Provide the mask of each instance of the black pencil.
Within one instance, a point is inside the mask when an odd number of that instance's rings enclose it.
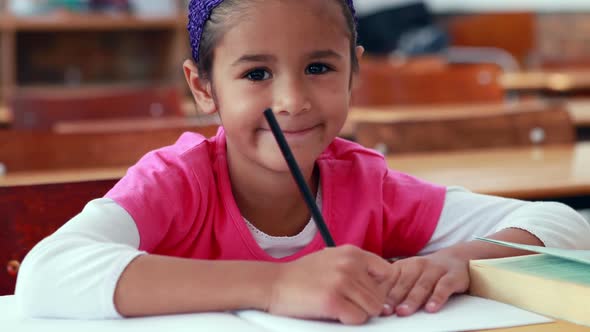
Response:
[[[327,247],[334,247],[335,243],[326,225],[322,215],[308,186],[293,155],[280,127],[271,109],[264,110],[264,115],[284,157],[287,163],[293,177],[300,191],[303,196],[304,200],[310,211],[313,219],[317,226],[325,242]]]

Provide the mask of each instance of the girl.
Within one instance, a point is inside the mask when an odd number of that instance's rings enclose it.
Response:
[[[336,137],[345,121],[362,48],[357,46],[352,0],[193,0],[190,4],[189,23],[193,60],[184,62],[184,72],[198,107],[208,113],[219,112],[223,125],[216,136],[208,139],[192,133],[183,134],[175,144],[145,155],[104,198],[90,202],[81,213],[33,249],[22,264],[15,294],[26,314],[37,317],[108,318],[252,308],[295,317],[333,319],[354,325],[381,314],[409,315],[423,307],[429,312],[438,312],[452,293],[463,292],[469,287],[468,260],[523,254],[516,250],[470,241],[474,235],[530,244],[574,248],[589,247],[590,225],[572,209],[558,203],[532,203],[474,194],[459,188],[443,188],[388,169],[382,156]],[[326,249],[261,112],[271,106],[339,247]],[[390,265],[384,258],[409,256]]]

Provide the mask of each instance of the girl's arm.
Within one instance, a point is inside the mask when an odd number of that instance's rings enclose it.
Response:
[[[564,204],[547,202],[529,202],[471,193],[461,188],[449,188],[441,217],[429,244],[421,252],[423,256],[400,260],[392,265],[392,274],[397,280],[389,295],[388,302],[399,315],[410,315],[423,306],[430,312],[438,311],[453,293],[466,291],[469,286],[469,277],[468,268],[469,260],[504,257],[528,254],[523,251],[474,240],[473,236],[484,236],[505,241],[535,245],[566,248],[586,249],[590,248],[590,223],[572,209]]]
[[[139,234],[133,221],[126,211],[110,199],[98,199],[88,203],[80,214],[74,217],[53,234],[40,242],[28,253],[21,265],[18,275],[15,292],[16,298],[22,310],[27,316],[42,318],[116,318],[120,317],[115,309],[112,296],[121,273],[129,263],[144,252],[139,251]]]
[[[277,314],[300,317],[334,319],[353,324],[361,323],[382,312],[387,294],[394,281],[388,275],[390,265],[380,257],[350,246],[327,249],[285,264],[238,261],[208,261],[149,255],[139,251],[139,235],[134,222],[126,211],[110,199],[100,199],[89,203],[82,212],[52,235],[39,243],[24,259],[18,278],[16,296],[25,314],[34,317],[94,319],[179,313],[231,310],[249,308],[267,310]]]
[[[35,317],[97,318],[118,318],[122,316],[132,316],[215,310],[237,309],[241,307],[259,307],[264,299],[262,286],[271,284],[273,264],[233,262],[220,263],[147,255],[139,250],[139,233],[131,216],[115,202],[109,199],[99,199],[89,203],[82,212],[67,223],[54,234],[40,242],[25,258],[18,276],[16,294],[26,314]],[[231,290],[220,294],[213,294],[207,291],[215,289],[214,284],[231,285]],[[208,299],[208,305],[198,305]]]
[[[145,255],[136,258],[122,273],[114,294],[114,303],[119,313],[124,316],[138,316],[246,309],[255,309],[266,310],[268,301],[269,287],[277,278],[278,264],[261,262],[233,261],[216,261],[196,260],[154,255]]]
[[[284,264],[242,261],[210,261],[185,259],[151,255],[139,257],[131,263],[122,275],[115,293],[115,303],[120,313],[126,316],[140,316],[164,314],[217,311],[244,309],[258,309],[285,316],[338,320],[344,323],[357,324],[365,322],[369,318],[383,313],[386,296],[393,283],[387,276],[391,265],[379,257],[351,246],[341,246],[320,251],[289,263]]]
[[[473,240],[474,236],[487,236],[505,229],[514,228],[524,230],[533,235],[541,241],[540,245],[544,245],[548,247],[590,249],[590,223],[569,206],[560,203],[550,202],[530,202],[487,195],[476,194],[459,187],[449,187],[445,198],[444,207],[435,231],[429,242],[419,254],[428,254],[459,243]]]

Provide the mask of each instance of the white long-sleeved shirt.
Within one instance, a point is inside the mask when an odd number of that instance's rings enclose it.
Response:
[[[126,266],[136,257],[146,253],[138,250],[140,239],[138,230],[131,216],[120,206],[112,200],[103,198],[89,202],[82,212],[68,222],[55,233],[39,243],[24,259],[19,272],[16,290],[16,297],[25,314],[34,317],[53,317],[91,319],[121,318],[114,305],[114,295],[117,283]],[[433,236],[420,254],[427,254],[460,242],[472,240],[474,236],[485,236],[509,228],[519,228],[532,233],[548,247],[590,249],[590,224],[578,213],[564,204],[547,202],[528,202],[491,196],[475,194],[458,187],[449,187],[447,191],[443,209]],[[301,233],[293,237],[271,237],[250,226],[250,230],[260,246],[272,256],[283,257],[292,254],[311,241],[317,231],[311,220]]]

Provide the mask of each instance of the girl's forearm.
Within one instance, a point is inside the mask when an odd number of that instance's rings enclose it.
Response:
[[[522,255],[531,254],[531,252],[502,246],[477,240],[461,243],[439,251],[442,254],[451,254],[459,256],[466,260],[481,259],[488,259]],[[489,238],[504,241],[532,245],[543,246],[543,243],[534,235],[524,230],[513,228],[508,228],[487,237]]]
[[[239,261],[217,261],[195,260],[153,255],[142,255],[131,262],[122,274],[117,285],[114,299],[116,308],[120,314],[126,317],[184,313],[246,309],[250,308],[264,310],[268,304],[268,299],[279,264],[274,263]]]

